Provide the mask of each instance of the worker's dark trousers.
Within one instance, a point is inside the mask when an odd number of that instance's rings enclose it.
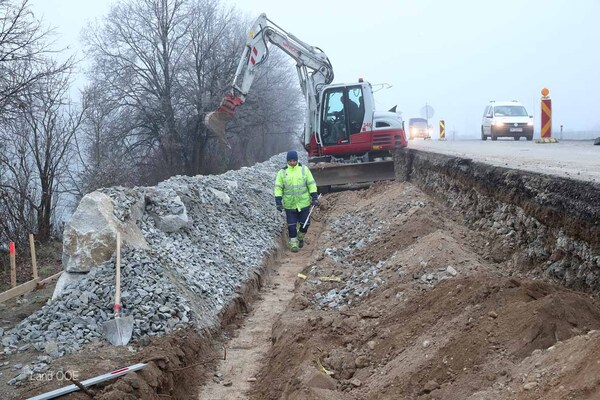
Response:
[[[288,209],[285,210],[289,236],[290,239],[297,237],[297,224],[300,223],[300,230],[302,233],[306,233],[310,225],[310,221],[303,229],[302,227],[307,219],[309,214],[310,206],[298,211],[294,209],[290,210]]]

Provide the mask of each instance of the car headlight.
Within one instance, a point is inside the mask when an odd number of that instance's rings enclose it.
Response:
[[[528,126],[533,126],[534,122],[534,121],[530,119],[527,123]]]
[[[494,121],[492,124],[492,125],[497,126],[502,126],[505,124],[501,121]]]

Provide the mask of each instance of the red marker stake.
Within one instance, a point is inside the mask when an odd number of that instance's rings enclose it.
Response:
[[[13,288],[17,286],[16,269],[15,250],[15,243],[10,241],[9,246],[10,259],[11,271],[11,287],[14,287]]]

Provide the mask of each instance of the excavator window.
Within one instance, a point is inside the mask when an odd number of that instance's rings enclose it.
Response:
[[[325,98],[324,111],[324,117],[322,135],[323,141],[325,145],[331,145],[340,144],[347,141],[348,134],[347,136],[346,116],[343,97],[344,93],[343,87],[326,93]]]
[[[357,86],[348,88],[348,95],[346,107],[347,107],[349,119],[349,130],[350,134],[359,133],[361,129],[363,122],[365,113],[363,101],[362,90],[361,86]]]
[[[349,134],[355,134],[360,132],[363,124],[365,114],[362,87],[358,84],[357,86],[341,87],[334,88],[326,92],[324,96],[324,102],[322,128],[322,137],[324,145],[329,145],[344,144],[349,142]]]

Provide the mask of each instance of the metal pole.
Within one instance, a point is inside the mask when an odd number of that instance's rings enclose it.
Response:
[[[308,223],[308,222],[313,211],[315,207],[316,206],[312,205],[306,220],[302,227],[302,229],[304,229]],[[320,193],[318,196],[318,199],[320,199],[321,195]]]
[[[81,386],[88,387],[107,380],[113,379],[131,372],[142,369],[148,364],[140,363],[128,367],[117,370],[80,382]],[[72,392],[78,391],[79,387],[74,384],[26,399],[29,400],[43,400],[55,398]]]
[[[560,125],[560,138],[562,141],[563,137],[563,125]]]

